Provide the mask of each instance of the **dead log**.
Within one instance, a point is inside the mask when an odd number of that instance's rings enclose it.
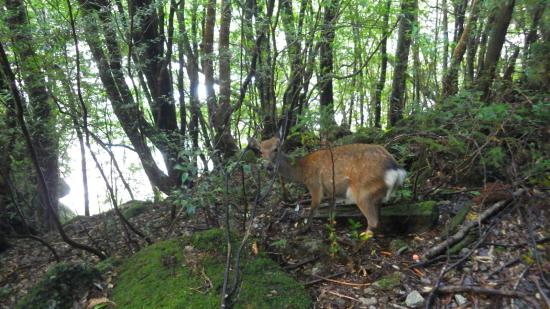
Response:
[[[481,213],[478,220],[465,222],[461,229],[453,235],[449,237],[444,241],[432,247],[426,251],[423,255],[423,259],[429,259],[434,257],[440,254],[463,239],[467,236],[470,230],[480,225],[484,221],[493,216],[505,208],[513,199],[513,198],[501,201],[494,204],[482,213]],[[514,192],[513,196],[519,196],[523,191],[523,189],[519,189],[518,191]]]

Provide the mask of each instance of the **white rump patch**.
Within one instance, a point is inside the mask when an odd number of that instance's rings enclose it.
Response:
[[[389,199],[391,195],[394,190],[395,189],[403,184],[406,176],[406,171],[402,169],[389,169],[391,170],[386,170],[384,177],[384,181],[387,187],[387,192],[385,197],[382,202],[387,202]]]
[[[346,204],[356,204],[356,202],[352,194],[350,187],[348,187],[346,191]]]

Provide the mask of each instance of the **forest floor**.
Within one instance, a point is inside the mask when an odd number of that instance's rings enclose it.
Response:
[[[548,242],[550,234],[548,228],[550,192],[527,188],[512,198],[511,191],[495,194],[478,189],[482,195],[471,193],[476,189],[450,188],[440,194],[434,192],[431,198],[437,200],[439,211],[437,223],[423,232],[405,234],[385,232],[363,242],[356,237],[357,229],[344,220],[338,220],[332,233],[327,227],[326,220],[314,220],[311,231],[305,234],[298,233],[300,217],[305,213],[303,208],[297,210],[296,204],[276,203],[258,209],[253,224],[252,234],[259,247],[307,287],[317,308],[403,308],[424,306],[429,301],[434,308],[549,308],[550,252]],[[0,308],[11,308],[42,276],[55,261],[48,249],[34,240],[21,238],[12,241],[13,247],[0,256]],[[100,247],[115,257],[126,257],[137,249],[134,243],[145,244],[139,239],[129,240],[112,212],[86,218],[80,217],[65,226],[67,232],[73,239]],[[506,207],[471,232],[470,243],[464,243],[458,252],[428,260],[423,257],[424,253],[442,240],[446,230],[458,213],[464,213],[466,222],[479,221],[482,213],[494,204],[507,199]],[[170,208],[165,204],[152,204],[129,220],[157,241],[168,237]],[[169,238],[211,228],[213,219],[200,209],[196,215],[178,220]],[[87,261],[96,262],[96,258],[67,246],[55,232],[43,238],[53,246],[64,261]],[[109,296],[109,291],[116,282],[116,270],[105,274],[103,282],[85,297]],[[460,211],[469,205],[469,212]]]

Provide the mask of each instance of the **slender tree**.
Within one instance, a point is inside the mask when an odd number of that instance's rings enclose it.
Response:
[[[498,8],[498,12],[492,25],[491,35],[488,44],[483,67],[476,82],[478,90],[482,92],[484,100],[488,98],[490,93],[489,90],[494,78],[502,47],[504,43],[508,27],[512,16],[515,0],[506,0],[501,2]]]
[[[385,4],[385,8],[382,27],[383,31],[383,36],[380,48],[381,59],[380,68],[380,73],[376,88],[375,95],[373,100],[375,109],[374,111],[375,115],[374,120],[374,126],[380,128],[381,126],[381,99],[386,79],[386,75],[388,59],[387,52],[387,35],[385,35],[389,29],[389,19],[391,4],[391,0],[387,0]]]
[[[328,130],[331,126],[335,124],[334,113],[333,80],[333,45],[335,34],[334,24],[336,20],[339,4],[338,0],[326,0],[324,3],[324,13],[323,24],[321,34],[319,68],[320,87],[320,102],[321,122],[322,130]]]
[[[442,15],[443,13],[442,21],[443,31],[442,29],[443,35],[443,46],[442,65],[444,75],[447,70],[448,64],[449,43],[448,24],[448,0],[442,0]]]
[[[476,22],[479,11],[479,6],[478,4],[480,0],[473,0],[471,8],[471,12],[466,26],[462,32],[462,34],[456,45],[451,58],[451,66],[445,74],[443,82],[443,98],[456,94],[458,90],[458,79],[459,67],[463,59],[463,57],[466,51],[467,43],[471,34],[471,31],[474,26]]]
[[[413,24],[416,18],[417,2],[416,0],[401,0],[401,18],[398,33],[398,38],[395,57],[396,57],[396,62],[393,74],[392,91],[390,97],[390,102],[389,123],[392,127],[398,121],[403,118],[403,111],[405,103],[405,92],[406,74],[408,63],[408,59],[412,36]]]

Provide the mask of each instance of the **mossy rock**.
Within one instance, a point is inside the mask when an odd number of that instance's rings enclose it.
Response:
[[[215,229],[193,234],[189,237],[161,242],[145,248],[128,259],[120,268],[120,273],[113,294],[113,299],[119,308],[137,309],[150,308],[174,309],[179,308],[215,308],[220,306],[220,296],[225,266],[225,237],[222,230]],[[233,308],[310,308],[311,300],[303,286],[280,269],[278,265],[266,257],[244,256],[241,262],[242,270],[241,276],[243,284],[239,286],[238,296]]]
[[[100,279],[100,274],[97,269],[87,264],[59,263],[47,271],[46,273],[36,286],[31,289],[28,295],[18,302],[15,309],[37,309],[52,308],[59,309],[72,308],[73,302],[78,300],[87,289],[91,287],[94,281]]]
[[[128,219],[135,217],[143,213],[147,210],[147,208],[152,206],[152,202],[144,201],[133,200],[120,205],[120,207],[121,211],[125,218]]]

